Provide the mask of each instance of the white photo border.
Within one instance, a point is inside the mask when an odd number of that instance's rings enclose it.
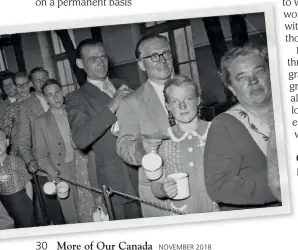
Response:
[[[36,32],[61,29],[70,29],[100,26],[126,24],[164,20],[169,20],[199,18],[213,16],[220,16],[237,14],[264,13],[265,17],[270,69],[276,133],[282,200],[282,206],[278,207],[274,207],[207,213],[183,215],[184,216],[171,216],[114,221],[72,224],[39,227],[19,229],[0,230],[0,239],[16,238],[23,237],[74,233],[139,227],[187,223],[230,219],[234,219],[275,215],[281,215],[290,214],[291,210],[287,163],[286,155],[284,122],[280,84],[280,78],[277,54],[276,35],[276,30],[274,22],[274,4],[265,4],[243,5],[227,7],[211,8],[205,8],[194,10],[166,12],[160,13],[136,15],[113,17],[106,17],[97,19],[71,20],[47,23],[42,23],[0,27],[0,34],[9,34],[31,32]]]

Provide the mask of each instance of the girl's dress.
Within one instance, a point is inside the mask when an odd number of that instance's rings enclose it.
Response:
[[[182,172],[189,175],[190,196],[183,200],[174,200],[172,199],[160,200],[160,203],[164,203],[167,207],[177,209],[186,213],[200,213],[217,211],[217,206],[209,197],[205,188],[203,159],[204,161],[204,149],[206,138],[210,124],[208,123],[204,134],[200,135],[197,131],[187,132],[180,131],[178,125],[176,125],[168,129],[168,133],[171,139],[167,140],[164,140],[159,149],[158,154],[162,157],[163,163],[163,176],[156,182],[162,182],[169,174]],[[156,216],[176,215],[177,214],[168,211],[164,211],[160,209],[156,209]]]

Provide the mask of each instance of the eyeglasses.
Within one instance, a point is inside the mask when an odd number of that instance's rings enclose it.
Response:
[[[172,57],[172,53],[169,51],[167,51],[161,54],[155,53],[149,56],[147,56],[139,59],[142,59],[151,58],[152,62],[156,62],[160,61],[160,59],[161,55],[164,59],[165,60],[170,60]]]
[[[28,86],[29,82],[21,84],[16,84],[16,88],[20,89]]]
[[[107,59],[107,54],[104,54],[100,56],[93,56],[89,58],[88,59],[89,62],[93,64],[96,63],[100,58],[100,61],[103,61]]]

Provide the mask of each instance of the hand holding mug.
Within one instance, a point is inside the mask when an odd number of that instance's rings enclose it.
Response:
[[[173,198],[178,194],[178,190],[176,181],[174,179],[170,178],[166,178],[164,181],[163,186],[163,188],[168,198]]]

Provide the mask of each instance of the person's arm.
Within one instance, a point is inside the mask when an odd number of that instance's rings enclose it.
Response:
[[[20,109],[20,119],[19,123],[18,140],[18,148],[22,159],[25,161],[25,162],[27,166],[31,161],[35,161],[34,156],[33,158],[32,143],[32,129],[31,127],[29,113],[28,108],[21,104]]]
[[[12,160],[13,164],[15,164],[17,173],[19,176],[22,184],[25,188],[26,193],[31,200],[33,200],[33,187],[31,181],[32,177],[28,172],[25,165],[24,161],[20,158],[16,156],[10,156],[13,157]]]
[[[40,118],[38,118],[35,122],[34,128],[33,139],[35,142],[36,146],[35,150],[36,158],[39,168],[43,169],[44,170],[48,173],[55,178],[57,177],[58,173],[58,172],[55,166],[50,157],[50,148],[46,141],[45,132],[43,129],[45,126],[43,122],[44,120]]]
[[[236,127],[230,119],[225,119],[230,115],[225,115],[219,119],[215,118],[212,123],[208,133],[205,149],[204,158],[204,165],[205,183],[207,191],[211,199],[216,202],[234,205],[260,205],[275,201],[276,200],[271,193],[269,189],[266,177],[266,166],[263,167],[263,172],[259,172],[251,173],[251,178],[249,179],[239,176],[239,173],[242,162],[242,156],[239,150],[241,143],[241,135]]]
[[[89,116],[86,112],[82,102],[82,98],[75,93],[71,93],[66,96],[65,100],[65,104],[69,122],[72,133],[72,138],[75,144],[79,149],[83,150],[87,148],[95,142],[116,122],[117,118],[113,112],[107,107],[105,107],[99,112],[94,116]]]
[[[123,98],[120,104],[120,107],[118,111],[119,135],[117,141],[117,151],[120,157],[126,162],[131,165],[140,166],[143,157],[146,153],[142,141],[140,127],[138,118],[137,118],[133,108],[130,104],[128,98]]]

